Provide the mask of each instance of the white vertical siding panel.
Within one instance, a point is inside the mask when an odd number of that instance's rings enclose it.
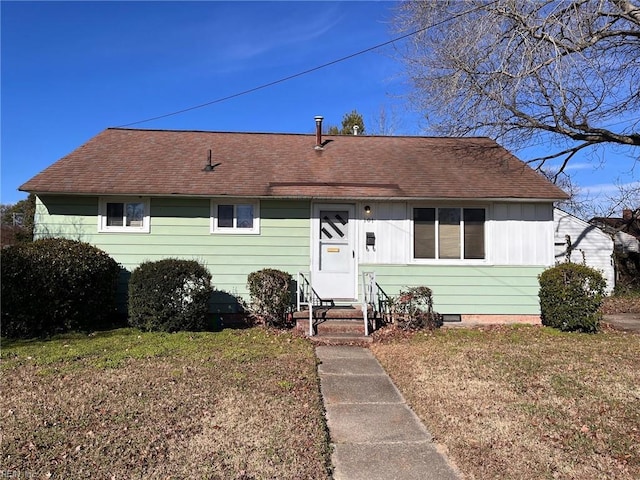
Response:
[[[553,231],[554,226],[553,219],[553,206],[550,204],[536,204],[536,220],[539,226],[538,231],[539,239],[538,237],[539,254],[538,258],[542,261],[540,264],[550,266],[554,264],[554,249],[553,240],[554,236]]]
[[[359,239],[360,263],[383,264],[393,264],[406,263],[409,257],[410,239],[410,222],[406,219],[407,211],[406,202],[370,202],[371,210],[371,219],[362,218]],[[375,247],[366,247],[366,232],[375,233],[376,243]]]
[[[489,230],[487,250],[490,262],[497,264],[508,264],[509,261],[508,240],[507,209],[507,205],[503,204],[494,204],[491,209],[491,217],[489,221]]]
[[[553,227],[552,206],[548,204],[496,203],[492,209],[493,215],[490,241],[491,261],[497,265],[526,265],[545,266],[553,264]]]
[[[406,218],[407,214],[407,207],[405,203],[385,203],[383,208],[380,226],[380,235],[376,237],[378,253],[378,263],[391,264],[406,263],[410,257],[411,234],[410,223]]]
[[[558,209],[554,209],[554,239],[555,247],[554,252],[555,262],[566,262],[566,243],[565,236],[570,235],[573,248],[570,259],[574,263],[583,263],[602,272],[607,282],[607,293],[611,293],[615,285],[615,274],[612,257],[614,245],[611,237],[599,229],[580,219]]]

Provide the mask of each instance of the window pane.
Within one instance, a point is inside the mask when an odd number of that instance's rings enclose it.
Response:
[[[233,228],[234,205],[218,205],[218,213],[217,217],[218,227],[229,228]]]
[[[237,228],[246,228],[250,229],[253,228],[253,222],[254,218],[252,205],[236,205],[237,217]]]
[[[441,208],[438,210],[439,230],[439,258],[444,259],[460,259],[460,223],[461,217],[459,208]]]
[[[107,203],[107,226],[123,226],[124,208],[124,203]]]
[[[142,227],[144,218],[144,203],[126,203],[126,225],[134,227]]]
[[[484,235],[485,213],[485,209],[464,209],[464,259],[484,259],[485,257]]]
[[[413,210],[414,214],[414,258],[435,258],[435,209],[431,208],[416,208]]]

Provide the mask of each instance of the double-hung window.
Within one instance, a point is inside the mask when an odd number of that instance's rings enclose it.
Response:
[[[429,208],[415,207],[413,211],[413,259],[463,260],[468,259],[485,259],[485,230],[486,212],[485,208],[433,207]]]
[[[259,202],[236,201],[224,201],[212,201],[211,208],[211,233],[246,234],[259,234]]]
[[[150,232],[149,211],[149,199],[141,197],[105,198],[100,199],[98,220],[99,219],[98,228],[100,232],[123,232],[146,233]]]

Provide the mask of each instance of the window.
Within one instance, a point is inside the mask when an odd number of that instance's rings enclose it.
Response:
[[[255,234],[259,233],[259,206],[257,202],[253,203],[243,202],[222,202],[212,201],[211,212],[211,233],[218,233],[249,234]]]
[[[100,198],[99,217],[99,232],[128,232],[149,233],[149,202],[148,198]]]
[[[446,207],[442,208],[413,208],[413,250],[415,259],[485,259],[485,228],[486,210],[482,208],[469,208]]]

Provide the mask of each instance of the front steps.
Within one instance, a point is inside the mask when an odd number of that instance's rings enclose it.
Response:
[[[312,311],[317,323],[316,328],[317,333],[309,338],[316,343],[335,345],[342,345],[347,344],[360,345],[371,343],[372,339],[370,336],[365,336],[364,317],[360,305],[350,306],[317,307]],[[296,328],[308,336],[309,329],[309,314],[307,309],[302,311],[296,312],[292,315],[296,321]]]

